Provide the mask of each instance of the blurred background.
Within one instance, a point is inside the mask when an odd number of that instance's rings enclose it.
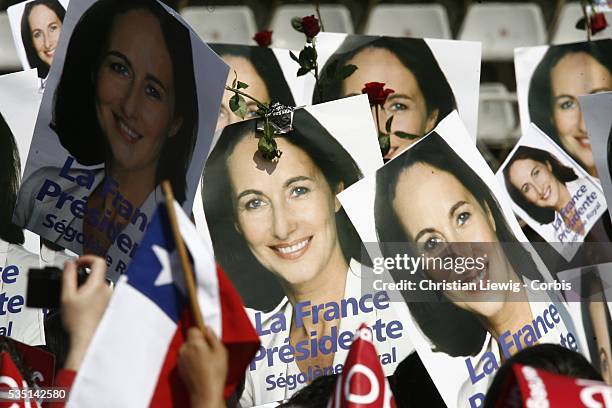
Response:
[[[566,43],[586,40],[586,32],[574,28],[582,13],[579,1],[558,0],[506,1],[442,0],[347,0],[325,1],[238,0],[177,0],[164,2],[182,14],[204,41],[255,45],[252,36],[260,30],[274,30],[272,47],[301,49],[304,43],[303,35],[294,31],[289,23],[292,17],[316,14],[315,4],[318,3],[325,31],[364,34],[482,41],[483,46],[478,131],[478,146],[494,171],[519,136],[519,125],[513,57],[515,47]],[[20,70],[7,18],[6,8],[23,0],[0,0],[0,74]],[[596,35],[594,39],[612,37],[612,27]]]

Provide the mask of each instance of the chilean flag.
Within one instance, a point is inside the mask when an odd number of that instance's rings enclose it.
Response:
[[[153,218],[126,274],[119,279],[108,307],[91,343],[71,390],[68,407],[182,407],[189,406],[189,397],[179,377],[177,366],[178,351],[183,342],[186,329],[191,326],[192,319],[179,260],[166,208],[162,203]],[[244,375],[246,368],[259,346],[259,339],[245,312],[241,299],[221,269],[215,263],[211,241],[204,242],[178,203],[174,202],[178,226],[192,261],[197,287],[197,296],[205,324],[213,329],[228,350],[229,370],[225,390],[225,398],[231,394]]]
[[[326,408],[395,408],[396,404],[384,373],[372,339],[372,331],[363,323],[356,333],[341,374],[338,378],[331,397]]]

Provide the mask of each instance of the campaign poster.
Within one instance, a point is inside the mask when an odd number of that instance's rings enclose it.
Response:
[[[609,112],[612,112],[612,92],[604,92],[598,94],[581,96],[580,101],[593,152],[593,156],[597,170],[598,175],[607,203],[612,203],[612,117]]]
[[[580,247],[580,243],[587,241],[604,242],[609,241],[602,216],[606,211],[607,207],[603,192],[597,180],[580,167],[569,155],[533,124],[515,146],[497,172],[497,178],[517,215],[521,218],[545,240],[550,243],[568,261],[572,259]]]
[[[59,41],[63,26],[63,22],[69,0],[28,0],[11,6],[7,10],[16,51],[24,70],[36,68],[40,79],[45,79],[49,73]]]
[[[371,250],[373,267],[368,282],[373,288],[401,295],[397,305],[406,307],[406,328],[412,342],[446,404],[453,407],[480,407],[495,372],[502,362],[522,348],[536,343],[553,342],[579,349],[572,322],[561,300],[559,283],[555,282],[533,248],[528,244],[484,159],[473,144],[457,113],[452,113],[439,124],[437,128],[372,174],[340,193],[339,198],[367,246]],[[497,318],[502,315],[514,317],[503,322]]]
[[[367,96],[360,96],[297,109],[292,113],[292,130],[275,138],[282,155],[273,161],[262,158],[257,146],[264,119],[253,119],[226,126],[208,159],[203,173],[202,192],[204,210],[216,258],[239,292],[261,340],[261,347],[247,370],[244,392],[241,397],[242,406],[249,407],[287,399],[318,376],[338,373],[342,370],[354,333],[363,322],[373,330],[376,346],[386,375],[391,375],[396,367],[413,349],[403,326],[403,319],[383,291],[365,293],[361,291],[361,275],[369,266],[369,257],[362,258],[362,242],[335,195],[383,164]]]
[[[384,82],[386,88],[394,90],[378,113],[381,131],[385,131],[385,124],[389,117],[394,116],[391,128],[391,147],[385,159],[390,159],[430,131],[453,110],[457,110],[464,121],[473,140],[476,140],[481,56],[481,44],[477,42],[447,40],[354,35],[334,33],[318,33],[316,40],[320,81],[316,87],[313,75],[307,75],[307,88],[304,95],[313,103],[319,103],[354,95],[361,94],[366,82]],[[342,81],[336,76],[344,67],[353,64],[358,69]],[[295,71],[300,67],[294,61]]]
[[[612,90],[612,39],[558,45],[516,48],[514,58],[517,87],[517,93],[522,134],[526,134],[529,130],[530,123],[533,123],[556,143],[592,176],[597,177],[597,171],[593,155],[593,151],[579,101],[580,96],[598,93]]]
[[[612,325],[611,314],[612,298],[609,293],[612,280],[612,263],[605,263],[563,271],[558,274],[558,278],[572,283],[572,289],[564,291],[568,307],[576,325],[578,333],[585,347],[583,353],[602,377],[607,384],[612,385]]]
[[[228,68],[209,47],[205,45],[174,11],[157,1],[90,0],[72,3],[64,19],[63,31],[45,87],[13,220],[51,242],[79,254],[95,254],[106,258],[109,278],[115,281],[126,271],[157,205],[164,200],[160,184],[164,180],[170,180],[176,200],[190,213],[197,185],[215,128]]]
[[[217,130],[241,120],[253,118],[259,108],[257,102],[270,105],[278,103],[288,107],[299,106],[303,98],[305,76],[297,77],[293,69],[295,62],[290,59],[289,50],[264,47],[260,46],[252,46],[233,44],[215,43],[209,45],[224,61],[230,68],[226,84],[230,87],[235,79],[249,85],[244,91],[254,99],[246,97],[247,113],[244,119],[234,114],[229,105],[229,100],[235,93],[226,90],[224,94],[217,124]]]
[[[13,224],[11,215],[16,203],[21,177],[31,138],[40,99],[36,70],[29,70],[0,76],[0,152],[3,168],[0,179],[3,198],[0,203],[0,334],[30,345],[44,345],[45,340],[42,310],[26,307],[27,272],[31,268],[40,268],[38,236]]]

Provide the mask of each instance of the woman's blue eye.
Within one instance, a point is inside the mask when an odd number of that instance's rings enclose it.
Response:
[[[424,244],[424,248],[426,252],[430,252],[434,250],[442,241],[439,237],[432,237],[428,239],[427,239]]]
[[[459,225],[463,225],[464,224],[468,221],[471,216],[472,215],[468,212],[461,212],[457,217],[457,221]]]
[[[250,110],[249,112],[248,110],[245,116],[245,118],[253,118],[258,116],[257,113],[257,111]]]
[[[575,102],[572,100],[566,100],[560,104],[561,109],[565,110],[573,108],[575,106]]]
[[[292,195],[295,196],[301,196],[307,194],[310,190],[309,188],[305,187],[295,187],[291,192]]]
[[[129,73],[128,68],[124,65],[120,63],[115,62],[110,64],[110,68],[115,72],[122,75],[128,75]]]
[[[245,207],[250,210],[253,209],[257,209],[263,206],[263,201],[259,199],[252,199],[246,203]]]
[[[391,111],[403,111],[408,109],[408,106],[405,104],[399,102],[395,102],[395,103],[390,104],[388,108],[387,109]]]
[[[151,86],[146,86],[145,90],[146,94],[156,99],[160,100],[161,98],[161,94],[155,87]]]

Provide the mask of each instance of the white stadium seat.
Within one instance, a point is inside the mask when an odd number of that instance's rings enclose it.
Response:
[[[310,15],[316,15],[315,7],[311,5],[283,5],[278,7],[272,19],[269,29],[273,31],[273,46],[281,48],[297,49],[301,49],[305,43],[305,36],[294,29],[291,24],[292,17],[302,17]],[[352,34],[354,30],[349,10],[344,5],[321,5],[320,10],[326,32],[336,32]]]
[[[478,141],[486,143],[489,146],[498,146],[506,144],[514,137],[514,131],[517,125],[513,103],[516,97],[508,92],[507,88],[501,83],[482,83],[480,86],[480,95],[478,121]]]
[[[254,16],[252,10],[246,6],[194,6],[185,8],[180,12],[184,19],[205,42],[218,43],[230,43],[248,45],[254,45],[252,38],[257,31]]]
[[[531,3],[488,3],[472,4],[467,13],[458,37],[461,40],[482,41],[482,61],[512,61],[514,54],[514,48],[541,45],[546,44],[547,40],[545,26],[541,10],[538,5]]]
[[[587,36],[586,31],[575,28],[576,23],[583,15],[583,14],[580,2],[566,3],[561,12],[552,39],[552,44],[560,44],[584,41],[587,41]],[[612,38],[612,27],[609,27],[591,37],[593,39]],[[608,22],[612,21],[612,12],[605,13]]]
[[[0,70],[5,71],[18,70],[22,68],[14,45],[13,38],[9,22],[8,16],[6,12],[0,12]]]
[[[415,4],[399,5],[383,4],[375,7],[370,14],[365,30],[365,34],[372,35],[382,35],[400,37],[430,38],[451,39],[451,34],[450,27],[447,13],[445,7],[439,4]]]

